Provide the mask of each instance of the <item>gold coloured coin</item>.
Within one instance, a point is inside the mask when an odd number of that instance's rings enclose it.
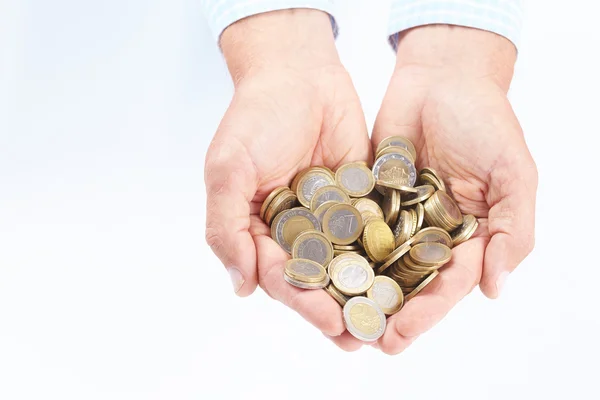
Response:
[[[439,270],[438,272],[437,270],[432,273],[422,282],[413,290],[405,297],[405,302],[407,302],[415,296],[421,291],[439,275]]]
[[[265,219],[265,213],[267,209],[267,208],[271,203],[274,198],[282,192],[286,190],[286,189],[289,190],[289,188],[285,186],[281,186],[276,188],[266,197],[261,206],[259,213],[260,218],[264,221]]]
[[[440,174],[434,169],[430,167],[423,167],[419,173],[420,174],[428,174],[433,176],[437,181],[441,183],[442,186],[446,186],[444,184],[444,182]],[[445,190],[445,189],[446,188],[442,189]]]
[[[424,203],[425,215],[424,217],[430,226],[437,226],[449,232],[452,231],[462,224],[462,215],[459,208],[451,197],[445,191],[438,190]]]
[[[413,227],[413,215],[409,211],[403,210],[400,213],[398,221],[395,227],[393,232],[395,240],[395,247],[398,247],[404,243],[411,238]]]
[[[400,193],[396,190],[391,189],[387,189],[385,192],[382,207],[383,213],[385,217],[384,220],[390,227],[395,224],[398,218],[400,210],[401,198]]]
[[[333,249],[337,250],[352,251],[358,251],[362,249],[359,245],[340,245],[334,244],[333,247]]]
[[[365,250],[370,259],[376,262],[381,262],[393,251],[395,246],[394,236],[388,225],[383,220],[372,220],[365,226],[362,241]]]
[[[392,153],[388,154],[385,154],[375,160],[373,167],[373,171],[376,181],[376,189],[382,194],[384,187],[377,183],[378,180],[395,185],[413,187],[416,181],[417,176],[414,164],[408,157],[398,153]]]
[[[412,246],[409,253],[411,259],[417,264],[428,267],[431,266],[441,266],[450,261],[452,254],[451,248],[439,243],[421,243]]]
[[[303,289],[309,289],[313,290],[325,288],[330,283],[330,279],[328,275],[325,275],[325,277],[322,281],[316,282],[305,282],[297,280],[284,273],[283,277],[286,282],[296,287]]]
[[[337,170],[335,174],[335,179],[339,187],[341,187],[350,197],[363,197],[373,190],[375,183],[372,171],[362,162],[355,162],[342,165]]]
[[[420,231],[423,225],[424,217],[424,208],[422,204],[418,203],[415,208],[416,213],[417,217],[417,227],[416,232]]]
[[[384,218],[384,214],[381,208],[378,203],[370,199],[366,198],[361,198],[352,200],[352,205],[362,214],[366,212],[369,212],[383,219]]]
[[[362,296],[358,296],[350,299],[343,308],[343,313],[344,323],[349,333],[360,340],[368,342],[374,342],[384,334],[386,326],[386,320],[385,315],[378,305],[374,301]]]
[[[329,284],[325,289],[325,290],[339,305],[343,307],[349,299],[349,297],[345,295],[338,290],[337,290],[333,284]]]
[[[313,213],[318,220],[322,227],[323,223],[323,218],[325,213],[328,209],[334,205],[339,203],[333,201],[329,201],[322,204],[318,207],[317,208]]]
[[[305,259],[291,259],[286,262],[284,269],[284,273],[292,279],[306,283],[314,283],[321,282],[326,279],[327,273],[323,266],[313,261]]]
[[[292,258],[307,259],[316,262],[326,268],[333,257],[333,247],[331,243],[323,233],[315,230],[307,230],[298,235],[292,246]]]
[[[401,206],[411,206],[422,202],[428,199],[436,191],[432,185],[422,185],[414,188],[417,192],[412,194],[407,194],[402,202]]]
[[[315,216],[306,209],[302,207],[298,207],[287,210],[284,210],[276,216],[271,225],[271,236],[285,251],[291,254],[291,248],[295,240],[299,234],[307,230],[315,230],[320,231],[321,229],[320,225]]]
[[[321,168],[310,168],[308,171],[304,172],[297,182],[295,191],[299,201],[304,207],[310,208],[312,197],[319,188],[326,186],[335,185],[335,181],[332,175],[327,171]]]
[[[418,231],[413,238],[413,244],[434,242],[435,243],[440,243],[450,248],[453,246],[452,241],[450,234],[446,231],[438,227],[428,227]]]
[[[409,251],[411,247],[409,242],[403,244],[397,248],[385,259],[383,264],[376,270],[377,274],[381,274],[388,268],[398,260]]]
[[[414,164],[415,160],[411,153],[404,148],[399,146],[389,146],[376,153],[375,159],[376,157],[376,159],[384,155],[394,153],[401,154],[408,158],[409,159],[410,159]]]
[[[379,191],[383,193],[388,189],[393,189],[401,192],[405,194],[413,194],[413,195],[418,193],[417,189],[412,187],[401,185],[392,182],[388,182],[381,180],[377,180],[376,183],[376,187],[377,185]]]
[[[341,292],[346,295],[353,296],[361,294],[367,291],[373,283],[374,277],[374,272],[364,257],[351,253],[347,253],[338,256],[333,259],[329,265],[328,270],[329,275],[334,286]]]
[[[327,185],[329,186],[324,186],[318,189],[317,190],[312,197],[310,204],[311,211],[315,211],[319,206],[327,202],[350,203],[350,199],[348,195],[339,186]]]
[[[387,147],[393,146],[397,146],[402,147],[409,151],[414,161],[416,161],[417,157],[416,150],[414,144],[410,140],[400,136],[391,136],[382,140],[377,147],[376,153],[378,153],[383,149]]]
[[[419,175],[419,178],[422,184],[425,185],[427,184],[433,186],[436,190],[440,190],[445,191],[446,189],[444,183],[433,175],[428,173],[424,173]]]
[[[367,291],[367,297],[377,303],[386,315],[392,315],[399,311],[402,307],[404,300],[404,296],[401,288],[394,280],[386,276],[376,276],[372,286]]]
[[[270,225],[274,217],[281,212],[285,210],[293,208],[297,203],[297,196],[290,190],[284,190],[277,196],[276,196],[268,207],[265,213],[265,222]]]
[[[477,218],[470,214],[463,216],[463,224],[452,233],[452,241],[454,247],[468,240],[476,231],[478,226],[478,222]]]
[[[362,217],[356,208],[348,204],[335,204],[326,211],[323,218],[323,233],[332,243],[340,245],[348,245],[356,241],[362,233],[364,227]]]
[[[411,213],[412,225],[410,237],[413,237],[417,230],[418,218],[417,214],[415,210],[416,209],[410,209],[409,211],[410,215]]]

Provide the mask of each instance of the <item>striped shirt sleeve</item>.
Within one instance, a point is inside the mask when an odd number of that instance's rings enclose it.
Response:
[[[334,35],[336,38],[338,29],[334,14],[334,0],[201,0],[201,5],[214,36],[218,42],[222,33],[228,26],[241,19],[249,16],[265,12],[279,10],[297,8],[307,8],[320,10],[328,13],[330,18]]]
[[[413,27],[431,24],[447,24],[465,26],[490,31],[505,37],[518,47],[522,23],[523,9],[521,0],[392,0],[388,32],[390,44],[396,50],[400,32]]]

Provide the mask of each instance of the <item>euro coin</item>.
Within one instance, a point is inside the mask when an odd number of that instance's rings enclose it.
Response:
[[[385,191],[382,207],[383,213],[385,217],[384,220],[389,226],[393,226],[397,221],[400,210],[401,199],[400,194],[397,190],[389,189]]]
[[[418,192],[416,188],[400,185],[395,184],[395,183],[380,180],[376,181],[376,186],[381,193],[385,193],[385,191],[389,189],[393,189],[399,191],[403,194],[417,194]]]
[[[335,174],[335,178],[338,185],[340,187],[351,197],[363,197],[373,190],[375,183],[372,171],[364,164],[359,162],[345,164],[338,168]]]
[[[373,166],[373,173],[376,180],[379,180],[396,185],[413,187],[416,181],[417,175],[415,167],[412,161],[407,158],[407,157],[397,153],[392,153],[384,155],[376,160]],[[382,187],[377,186],[378,191],[383,192]]]
[[[296,194],[300,203],[305,207],[310,208],[312,197],[319,188],[326,186],[335,185],[335,181],[332,175],[325,170],[311,168],[301,176],[297,183]]]
[[[352,204],[361,214],[365,212],[369,212],[376,215],[382,219],[384,218],[384,214],[381,208],[378,203],[370,199],[366,198],[362,198],[358,199],[354,199]]]
[[[436,190],[440,190],[445,191],[446,189],[444,183],[435,176],[431,174],[427,173],[423,173],[419,175],[419,179],[422,184],[425,185],[427,184],[433,186]]]
[[[452,243],[454,247],[470,239],[477,229],[478,225],[477,218],[470,214],[464,216],[462,225],[452,232]]]
[[[402,147],[398,146],[389,146],[376,153],[375,158],[376,159],[387,154],[396,153],[405,156],[412,161],[414,165],[415,162],[414,157],[410,154],[411,153]]]
[[[259,213],[260,218],[264,221],[265,219],[265,213],[268,207],[276,196],[287,189],[289,190],[289,188],[285,186],[281,186],[283,187],[278,187],[276,188],[266,197],[261,206]]]
[[[286,262],[284,269],[284,273],[289,277],[297,281],[300,281],[306,283],[315,283],[322,282],[327,277],[327,272],[323,266],[313,261],[306,259],[291,259]]]
[[[323,224],[323,218],[326,211],[332,206],[339,203],[334,201],[330,201],[322,204],[318,207],[317,208],[313,213],[318,220],[322,228]]]
[[[435,191],[434,187],[431,185],[422,185],[414,188],[416,191],[416,193],[408,194],[404,197],[401,206],[411,206],[424,201],[431,197]]]
[[[450,261],[452,254],[451,248],[439,243],[421,243],[412,246],[409,253],[411,259],[416,263],[423,266],[441,266]]]
[[[316,262],[326,268],[333,257],[333,247],[331,243],[324,234],[318,231],[311,230],[307,230],[298,235],[292,246],[292,258],[307,259]]]
[[[328,294],[341,306],[343,307],[350,298],[342,293],[338,290],[336,289],[334,285],[330,283],[325,289]]]
[[[360,236],[363,230],[363,220],[358,210],[349,204],[336,204],[326,211],[323,218],[323,231],[326,236],[332,243],[342,245],[347,245],[356,241]]]
[[[343,317],[346,328],[353,336],[360,340],[367,342],[371,342],[375,341],[381,337],[385,331],[386,325],[386,319],[385,315],[379,306],[374,301],[362,296],[357,296],[348,300],[343,308]]]
[[[399,217],[395,227],[393,233],[395,240],[395,247],[398,247],[407,241],[411,236],[413,228],[413,215],[408,211],[402,210]]]
[[[265,222],[270,225],[274,217],[284,210],[291,209],[297,205],[297,196],[290,190],[286,189],[276,196],[268,207],[265,213]]]
[[[332,201],[339,203],[350,203],[350,199],[348,195],[339,187],[335,186],[325,186],[318,189],[314,194],[311,199],[310,206],[311,211],[315,211],[318,207],[324,203]]]
[[[330,279],[328,275],[326,275],[323,281],[312,283],[308,283],[296,280],[284,273],[284,280],[288,283],[296,287],[303,289],[310,289],[314,290],[318,289],[322,289],[329,285]]]
[[[319,222],[314,215],[304,208],[300,207],[296,207],[288,210],[285,210],[276,216],[271,226],[271,236],[287,253],[291,254],[291,248],[295,240],[299,234],[307,230],[315,230],[320,231],[321,229]]]
[[[372,220],[365,226],[362,239],[362,243],[366,252],[370,259],[376,262],[381,262],[394,250],[395,246],[394,236],[388,225],[383,220]]]
[[[423,205],[420,203],[418,203],[415,208],[416,213],[417,217],[417,228],[416,230],[417,232],[421,230],[423,226],[424,217],[424,213],[425,213]]]
[[[441,243],[450,248],[452,247],[452,240],[450,234],[444,230],[440,228],[436,227],[428,227],[420,230],[413,238],[413,244],[433,242],[437,243]]]
[[[374,277],[374,272],[365,258],[355,254],[343,254],[334,258],[331,262],[328,268],[329,275],[333,284],[338,290],[344,294],[352,296],[364,293],[370,288],[373,283]]]
[[[378,153],[385,148],[391,146],[398,146],[404,148],[409,151],[414,161],[416,161],[417,157],[416,150],[414,145],[409,139],[399,136],[391,136],[382,140],[377,147],[376,153]]]
[[[391,253],[385,259],[383,264],[375,271],[379,274],[381,274],[388,268],[398,260],[409,251],[411,247],[410,243],[407,242],[397,248]]]
[[[386,316],[394,314],[400,310],[404,301],[404,295],[399,285],[391,278],[384,276],[376,276],[372,285],[367,292],[367,297],[377,303]]]
[[[438,272],[437,270],[432,273],[424,280],[414,289],[405,297],[405,302],[409,301],[411,299],[415,296],[420,292],[428,285],[439,275],[439,270]]]

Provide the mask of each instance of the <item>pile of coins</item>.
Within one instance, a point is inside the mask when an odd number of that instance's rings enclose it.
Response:
[[[439,274],[438,269],[450,261],[453,247],[469,239],[477,229],[477,219],[471,215],[463,215],[448,192],[440,175],[433,168],[424,168],[417,172],[415,146],[407,139],[396,135],[385,139],[378,145],[372,169],[365,162],[353,162],[340,166],[335,172],[325,167],[314,166],[299,172],[288,187],[279,187],[272,191],[261,206],[260,216],[271,228],[271,237],[292,257],[284,267],[284,280],[301,289],[325,289],[343,308],[343,315],[347,330],[355,337],[368,342],[377,340],[385,331],[386,317],[397,312]]]

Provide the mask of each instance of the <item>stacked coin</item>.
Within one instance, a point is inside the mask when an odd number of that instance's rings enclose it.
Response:
[[[363,162],[354,162],[342,165],[334,172],[325,167],[313,166],[298,173],[289,187],[278,187],[267,196],[260,210],[260,216],[271,229],[271,237],[293,258],[284,265],[284,280],[301,289],[323,289],[343,307],[344,321],[349,332],[363,341],[374,341],[384,333],[386,321],[385,316],[396,313],[439,274],[438,269],[451,260],[451,248],[469,239],[477,229],[477,219],[471,215],[464,216],[448,193],[440,175],[431,168],[423,168],[418,174],[416,168],[417,154],[414,145],[406,138],[394,136],[384,139],[377,148],[372,170]]]

